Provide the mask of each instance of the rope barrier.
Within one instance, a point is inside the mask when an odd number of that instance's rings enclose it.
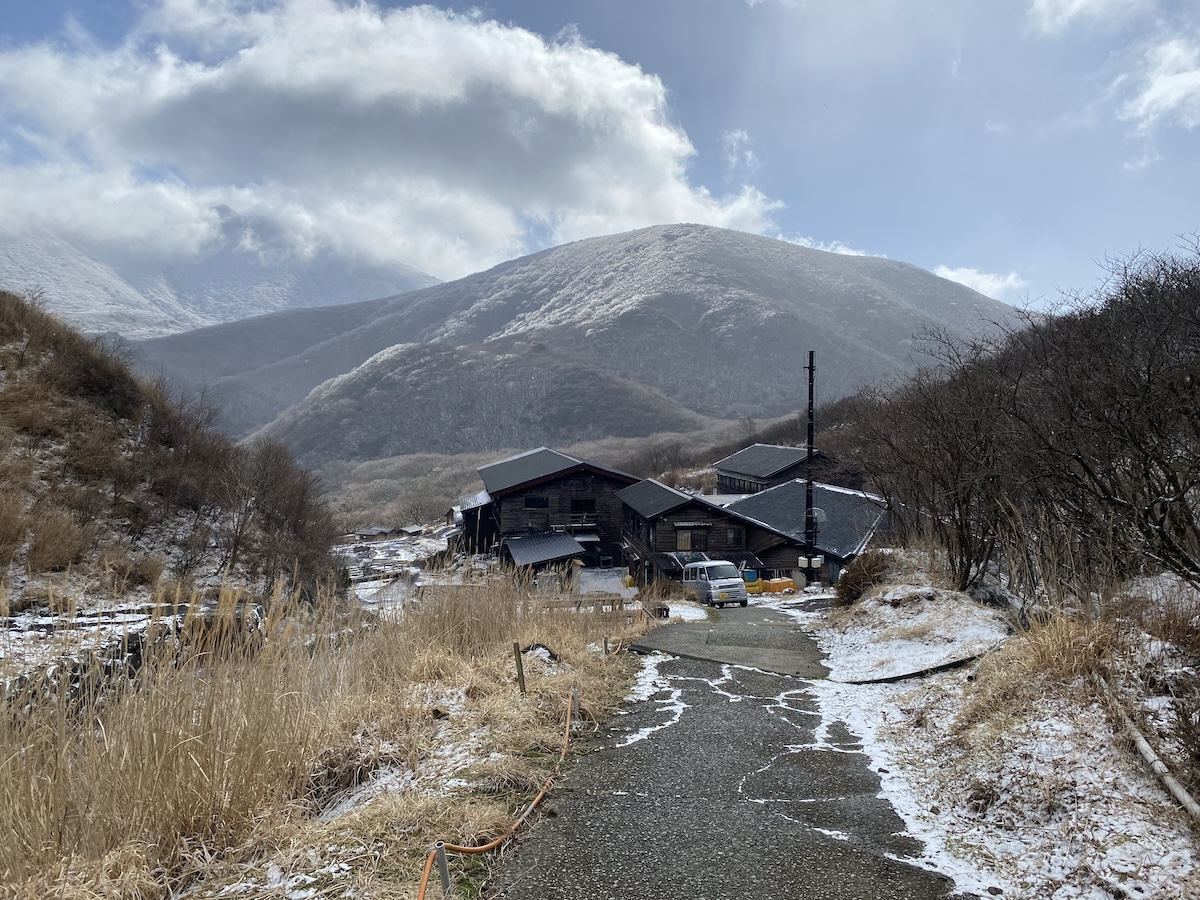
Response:
[[[572,691],[568,701],[564,739],[559,758],[540,791],[506,832],[486,844],[477,846],[461,846],[440,841],[428,852],[424,866],[416,900],[424,900],[428,885],[439,851],[463,854],[482,854],[498,848],[515,835],[548,794],[551,786],[560,773],[568,751],[572,726],[578,706],[577,689]]]

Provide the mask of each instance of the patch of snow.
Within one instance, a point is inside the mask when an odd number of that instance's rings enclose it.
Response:
[[[984,897],[998,890],[1010,900],[1105,900],[1117,896],[1185,900],[1200,895],[1200,877],[1195,840],[1185,817],[1142,763],[1113,731],[1102,708],[1069,696],[1042,699],[1023,717],[981,735],[968,735],[956,722],[970,685],[966,671],[958,670],[903,684],[854,685],[830,680],[810,683],[826,725],[840,721],[857,736],[881,782],[881,791],[926,849],[914,862],[953,878],[959,891]],[[979,608],[924,588],[890,592],[838,625],[814,630],[836,673],[874,673],[900,662],[971,655],[990,637],[999,637]],[[927,647],[902,653],[896,640],[875,643],[891,629],[929,626],[927,632],[904,642]]]

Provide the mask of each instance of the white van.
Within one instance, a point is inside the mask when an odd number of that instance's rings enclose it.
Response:
[[[684,568],[683,585],[704,605],[722,606],[726,604],[737,603],[744,607],[748,605],[748,596],[745,583],[737,567],[731,562],[720,560],[709,560],[687,564]]]

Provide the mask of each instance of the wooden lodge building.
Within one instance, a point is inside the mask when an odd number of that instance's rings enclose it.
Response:
[[[794,480],[725,505],[672,488],[649,479],[617,492],[626,509],[622,537],[626,564],[639,584],[648,584],[659,578],[678,579],[685,563],[699,559],[724,559],[746,568],[757,569],[764,578],[791,577],[801,586],[811,577],[828,583],[837,580],[843,567],[864,549],[886,522],[883,499],[857,491],[814,482],[814,507],[819,521],[814,551],[824,559],[817,573],[799,565],[799,557],[806,554],[805,527],[805,481]]]
[[[847,564],[864,550],[873,538],[887,530],[888,520],[885,501],[881,497],[861,491],[813,482],[813,504],[817,522],[815,549],[824,559],[819,579],[827,583],[836,581]],[[806,481],[796,479],[727,504],[725,508],[729,511],[766,524],[777,532],[790,536],[802,551],[805,545]]]
[[[682,492],[653,480],[646,480],[620,491],[617,496],[626,507],[622,538],[626,564],[637,582],[643,586],[659,579],[679,579],[685,563],[706,558],[727,560],[745,568],[759,569],[771,577],[777,574],[792,575],[797,563],[797,544],[793,537],[713,502],[707,498]]]
[[[791,577],[801,584],[815,573],[800,566],[799,557],[808,555],[805,540],[805,481],[794,479],[760,489],[730,503],[692,494],[543,447],[479,467],[484,489],[461,500],[461,544],[468,553],[494,553],[516,566],[538,568],[575,559],[590,567],[627,566],[639,584],[680,577],[685,563],[701,559],[726,559],[745,568],[757,569],[764,578]],[[814,503],[818,524],[815,552],[825,558],[818,579],[834,582],[842,570],[887,523],[884,500],[861,491],[814,482]],[[760,473],[776,464],[767,463],[753,470]],[[803,453],[802,448],[775,448]]]
[[[485,489],[461,500],[462,540],[467,553],[496,553],[517,566],[539,567],[575,558],[587,565],[604,567],[621,564],[621,529],[624,511],[616,492],[637,482],[637,477],[543,447],[479,467],[478,471]]]
[[[715,463],[718,494],[747,494],[756,493],[798,478],[806,478],[808,474],[807,448],[755,443]],[[837,462],[819,451],[814,451],[812,471],[815,476],[832,469]]]

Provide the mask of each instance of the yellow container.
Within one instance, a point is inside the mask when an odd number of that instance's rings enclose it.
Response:
[[[743,570],[742,576],[745,582],[747,594],[759,594],[763,593],[763,581],[756,570]]]
[[[774,579],[768,579],[763,582],[763,590],[769,593],[779,593],[790,590],[794,592],[796,589],[795,581],[791,578],[776,578]]]

